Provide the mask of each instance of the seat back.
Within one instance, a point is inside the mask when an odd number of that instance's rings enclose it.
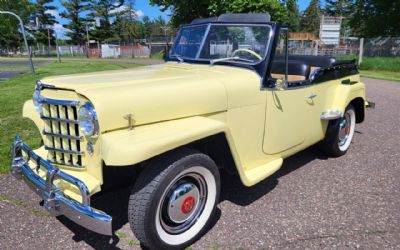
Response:
[[[335,57],[327,56],[321,56],[303,55],[290,55],[288,60],[292,60],[301,61],[309,65],[310,65],[310,75],[314,73],[317,69],[322,68],[330,67],[336,63],[336,59]]]
[[[292,60],[288,60],[288,81],[302,81],[307,79],[310,73],[310,66],[304,62]],[[273,62],[271,72],[271,76],[276,79],[285,77],[286,69],[286,65],[285,61],[278,60]]]

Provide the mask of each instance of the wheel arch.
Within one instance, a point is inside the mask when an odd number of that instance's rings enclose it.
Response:
[[[365,101],[362,97],[358,97],[352,100],[351,100],[349,104],[350,104],[354,107],[356,115],[356,123],[361,123],[364,121],[365,117]]]

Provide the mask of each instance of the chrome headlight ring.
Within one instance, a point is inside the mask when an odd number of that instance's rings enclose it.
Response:
[[[43,109],[43,108],[41,104],[42,100],[43,102],[43,97],[41,96],[40,89],[35,89],[32,96],[32,99],[34,107],[40,115],[41,113],[42,115]]]
[[[78,117],[79,127],[82,132],[87,136],[92,137],[97,137],[99,133],[99,126],[97,116],[97,114],[94,107],[90,102],[87,102],[79,108],[78,113]]]

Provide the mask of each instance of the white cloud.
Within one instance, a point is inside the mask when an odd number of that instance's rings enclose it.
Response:
[[[119,7],[111,11],[110,10],[110,14],[113,14],[122,12],[127,11],[129,7],[125,5],[123,5]],[[144,12],[141,10],[135,10],[135,13],[134,13],[137,17],[141,17],[144,16]]]
[[[62,24],[57,23],[53,25],[53,29],[54,29],[57,35],[57,38],[61,39],[65,39],[66,37],[66,32],[70,31],[70,30],[63,27]]]
[[[61,18],[61,17],[58,11],[56,10],[46,10],[45,14],[46,13],[51,14],[53,16],[57,19]]]
[[[110,14],[113,14],[122,12],[127,10],[128,8],[127,6],[123,5],[110,11]]]
[[[139,17],[143,17],[144,16],[144,12],[141,10],[137,10],[136,12],[136,16]]]

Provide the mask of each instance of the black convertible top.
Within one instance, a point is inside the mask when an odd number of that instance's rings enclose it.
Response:
[[[239,13],[231,14],[233,13],[229,13],[227,14],[223,14],[218,17],[200,18],[195,19],[190,23],[193,24],[198,24],[214,22],[215,23],[266,23],[270,22],[270,15],[266,13],[259,13],[251,14],[243,13]]]

